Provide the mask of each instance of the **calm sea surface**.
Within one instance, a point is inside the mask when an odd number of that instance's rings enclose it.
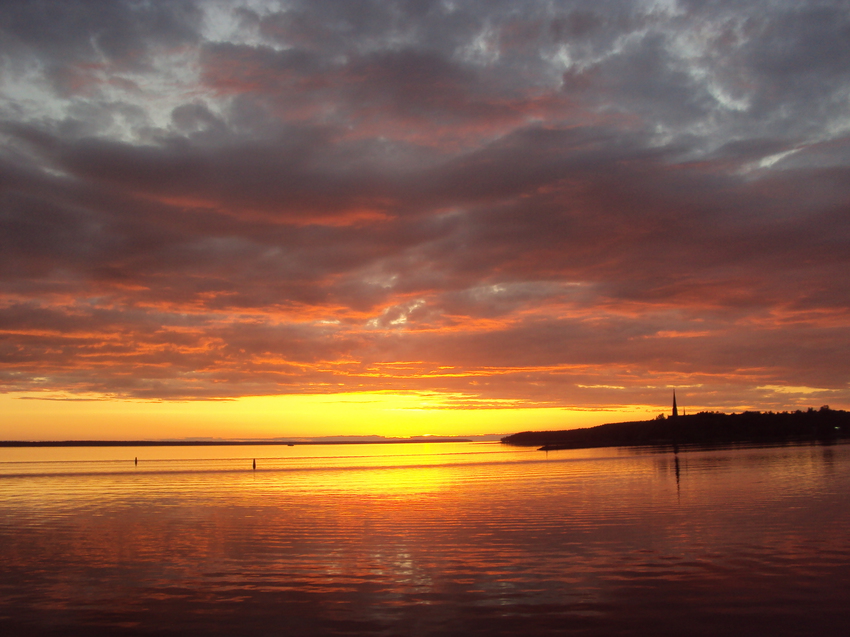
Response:
[[[549,452],[505,447],[496,442],[393,445],[42,449],[0,449],[0,634],[7,635],[714,635],[850,635],[850,445],[800,446],[671,452],[606,449]]]

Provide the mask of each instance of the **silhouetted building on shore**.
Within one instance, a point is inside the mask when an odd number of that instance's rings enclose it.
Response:
[[[555,431],[523,432],[502,438],[502,442],[519,446],[538,446],[548,450],[616,446],[647,446],[672,445],[676,446],[742,443],[787,443],[816,441],[821,444],[833,444],[840,440],[850,439],[850,411],[832,410],[827,405],[818,410],[787,412],[764,412],[748,411],[737,414],[704,411],[686,416],[683,409],[680,415],[676,404],[672,416],[644,421],[610,423],[588,428]]]

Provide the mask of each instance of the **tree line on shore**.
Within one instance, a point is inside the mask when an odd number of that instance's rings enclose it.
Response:
[[[810,408],[806,411],[782,412],[770,412],[748,411],[730,414],[709,411],[672,417],[661,416],[652,420],[604,424],[589,428],[554,431],[528,431],[510,435],[501,439],[503,443],[518,446],[537,446],[543,449],[566,449],[613,446],[667,445],[704,445],[749,442],[759,443],[805,441],[833,441],[850,436],[850,412],[830,409],[827,405],[817,410]]]

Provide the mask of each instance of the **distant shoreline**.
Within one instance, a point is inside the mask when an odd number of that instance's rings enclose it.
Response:
[[[199,446],[270,446],[335,445],[392,444],[467,442],[473,442],[472,438],[447,438],[396,439],[362,440],[320,440],[316,441],[282,440],[202,440],[198,441],[188,440],[119,441],[101,440],[32,441],[0,441],[0,447],[12,448],[25,447],[176,447]]]
[[[554,431],[528,431],[510,435],[501,439],[504,444],[516,446],[535,446],[542,450],[575,449],[605,447],[666,446],[705,445],[719,445],[737,443],[773,443],[815,441],[828,442],[850,438],[850,412],[823,407],[819,410],[788,412],[745,412],[738,414],[709,412],[643,421],[611,423],[589,428]]]

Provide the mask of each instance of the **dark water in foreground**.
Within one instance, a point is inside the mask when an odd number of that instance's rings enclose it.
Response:
[[[663,453],[607,449],[542,452],[477,443],[339,447],[0,449],[0,635],[551,635],[847,635],[850,624],[850,445],[804,446]]]

